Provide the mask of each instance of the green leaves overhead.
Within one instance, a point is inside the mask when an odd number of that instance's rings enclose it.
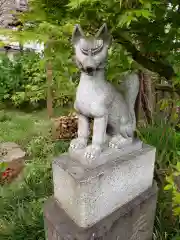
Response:
[[[49,1],[43,0],[30,0],[29,7],[30,11],[20,16],[23,25],[23,29],[15,34],[24,41],[27,39],[35,39],[49,44],[50,40],[54,52],[57,52],[52,56],[54,57],[60,52],[68,54],[72,54],[70,40],[73,27],[75,23],[80,23],[85,31],[94,35],[104,21],[106,22],[114,38],[114,42],[118,43],[115,50],[122,44],[125,52],[127,51],[136,62],[152,71],[158,72],[160,75],[169,79],[175,75],[175,71],[171,65],[175,66],[177,61],[175,59],[179,58],[178,50],[180,46],[179,42],[180,38],[180,25],[179,2],[176,0],[172,0],[170,4],[164,0],[150,1],[152,0],[106,0],[102,1],[98,0],[66,0],[62,1],[56,0]]]

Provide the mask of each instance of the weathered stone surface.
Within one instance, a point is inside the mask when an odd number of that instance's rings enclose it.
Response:
[[[5,168],[3,172],[0,176],[0,183],[2,184],[5,182],[11,182],[21,171],[24,165],[24,158],[26,154],[20,147],[19,145],[13,142],[7,142],[5,143],[0,143],[0,164],[3,163],[5,163]]]
[[[142,149],[123,156],[117,157],[113,160],[94,169],[85,168],[85,166],[76,161],[72,160],[67,154],[62,155],[54,161],[53,166],[54,191],[54,195],[61,205],[61,206],[76,224],[81,227],[90,227],[99,221],[139,195],[147,189],[152,186],[155,157],[155,148],[145,145],[144,144]]]
[[[88,161],[85,156],[85,149],[78,150],[74,152],[69,152],[69,156],[76,161],[78,161],[86,167],[88,168],[92,168],[92,169],[97,167],[108,162],[110,162],[114,160],[127,154],[130,154],[135,151],[140,150],[142,149],[142,145],[143,143],[138,139],[137,139],[127,144],[122,148],[121,149],[109,148],[110,147],[106,146],[103,152],[96,158],[92,160]]]
[[[153,186],[122,207],[90,228],[85,229],[78,226],[72,221],[61,207],[61,206],[55,198],[52,198],[47,201],[44,211],[47,240],[113,240],[151,240],[152,238],[154,218],[155,214],[157,197],[157,187],[155,182]]]
[[[0,155],[1,159],[0,161],[9,162],[10,162],[22,159],[24,158],[26,153],[21,149],[19,145],[13,142],[8,142],[4,143],[1,143],[0,146]]]

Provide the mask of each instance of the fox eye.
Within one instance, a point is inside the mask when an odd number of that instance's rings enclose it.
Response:
[[[83,54],[88,56],[89,55],[94,56],[92,55],[97,55],[98,53],[102,51],[104,45],[102,40],[97,40],[90,42],[89,42],[82,40],[80,45],[80,49]]]
[[[85,55],[88,56],[88,55],[92,56],[96,55],[100,52],[101,52],[102,49],[85,49],[81,48],[81,52]]]

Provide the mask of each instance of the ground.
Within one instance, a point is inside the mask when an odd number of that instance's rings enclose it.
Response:
[[[64,141],[53,142],[50,133],[51,125],[50,121],[47,117],[46,111],[36,112],[29,114],[16,111],[4,111],[0,111],[0,142],[9,141],[13,141],[19,144],[27,152],[26,165],[22,177],[13,182],[13,184],[0,187],[0,240],[44,240],[43,205],[44,201],[52,194],[52,181],[51,164],[53,156],[66,151],[69,143]],[[174,132],[170,132],[162,126],[154,126],[150,128],[141,129],[141,137],[147,142],[157,147],[157,158],[155,178],[159,181],[160,191],[154,231],[154,240],[178,239],[177,236],[180,235],[180,227],[176,217],[172,217],[171,207],[171,198],[170,194],[163,191],[162,182],[163,175],[167,168],[169,161],[173,162],[177,161],[175,153],[179,145]],[[63,115],[66,110],[59,109],[58,115]]]

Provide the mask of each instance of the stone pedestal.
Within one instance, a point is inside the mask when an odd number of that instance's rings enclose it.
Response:
[[[143,144],[142,148],[127,154],[118,156],[114,153],[114,160],[107,161],[103,164],[91,169],[86,166],[82,165],[80,161],[73,160],[68,154],[64,154],[54,160],[53,165],[54,196],[47,201],[44,212],[47,236],[47,240],[91,240],[95,239],[110,240],[148,240],[152,239],[153,224],[156,206],[157,188],[155,184],[153,186],[153,179],[155,156],[155,148],[147,145]]]
[[[61,207],[60,203],[53,197],[47,201],[45,206],[44,213],[47,240],[152,240],[153,226],[156,207],[157,193],[157,188],[155,182],[154,185],[126,204],[111,214],[94,225],[90,228],[82,228],[76,225]]]
[[[80,162],[74,161],[66,154],[62,155],[53,162],[54,195],[54,196],[61,205],[62,209],[64,209],[68,215],[78,226],[86,228],[86,227],[90,227],[135,198],[152,186],[155,157],[155,148],[151,147],[147,145],[143,145],[142,149],[135,151],[130,154],[126,154],[115,158],[114,161],[110,161],[93,169],[85,168]]]

